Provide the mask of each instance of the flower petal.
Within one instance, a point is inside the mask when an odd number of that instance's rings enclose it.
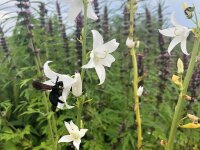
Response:
[[[179,36],[177,37],[175,37],[171,42],[168,48],[168,53],[170,54],[173,48],[179,43],[180,43],[182,38]]]
[[[100,47],[102,44],[103,46],[103,38],[101,34],[97,31],[96,30],[92,30],[93,38],[93,49]]]
[[[67,104],[69,103],[65,102],[66,108],[67,109],[71,109],[75,107]]]
[[[76,148],[78,150],[79,150],[79,145],[80,147],[81,140],[75,140],[74,139],[73,144]]]
[[[62,103],[58,102],[57,107],[59,109],[63,109],[64,105],[64,103]]]
[[[58,143],[65,142],[69,142],[73,141],[72,137],[69,135],[64,135],[66,136],[62,136],[59,140]]]
[[[73,123],[73,121],[70,121],[70,128],[74,131],[79,131],[78,126]]]
[[[106,58],[102,59],[99,60],[101,64],[107,67],[111,67],[111,65],[115,60],[115,59],[111,54],[107,54]]]
[[[90,59],[88,63],[82,66],[82,68],[94,68],[94,60],[92,59]]]
[[[142,96],[144,88],[142,87],[144,86],[140,86],[138,89],[137,94],[139,97]]]
[[[72,91],[73,95],[75,95],[77,97],[81,96],[82,92],[82,82],[80,73],[75,73],[75,78],[74,79],[75,81],[72,86]]]
[[[87,17],[91,19],[96,20],[98,19],[97,15],[96,15],[92,6],[91,2],[88,3],[87,13]]]
[[[67,129],[70,134],[72,131],[71,127],[69,123],[64,121],[65,126]]]
[[[65,102],[66,102],[66,100],[69,94],[71,87],[67,87],[69,88],[64,88],[62,92],[62,101]]]
[[[70,88],[74,82],[74,79],[71,77],[67,75],[60,75],[58,81],[63,81],[64,88]]]
[[[88,130],[89,129],[80,129],[80,137],[82,138]]]
[[[90,54],[90,59],[88,63],[87,64],[82,66],[82,68],[94,68],[94,55],[92,50]]]
[[[64,101],[63,96],[60,96],[59,99],[65,103],[60,104],[62,103],[59,104],[59,102],[57,107],[60,109],[63,109],[64,105],[66,106],[66,109],[71,109],[75,107],[67,104],[69,103],[66,102],[66,98]]]
[[[52,80],[54,82],[56,82],[56,80],[59,76],[60,79],[61,74],[55,73],[57,72],[52,71],[48,65],[50,62],[52,62],[52,61],[48,61],[44,64],[43,69],[44,67],[44,72],[45,76]]]
[[[176,28],[174,27],[170,28],[161,30],[159,28],[159,31],[162,35],[170,37],[172,37],[176,36],[175,33]]]
[[[186,39],[185,39],[181,41],[181,48],[182,52],[186,55],[189,55],[188,51],[187,53],[186,43]]]
[[[105,73],[105,69],[103,65],[98,63],[99,64],[95,64],[95,69],[97,74],[100,81],[99,85],[103,84],[103,83],[105,80],[106,74]]]
[[[68,16],[67,19],[70,23],[75,21],[75,20],[78,15],[82,10],[84,5],[83,6],[83,1],[81,0],[74,0],[67,3],[71,6],[68,8],[70,8],[68,12]]]
[[[110,41],[101,46],[102,47],[98,49],[106,50],[108,53],[111,53],[117,49],[119,45],[119,43],[115,41],[117,40],[115,39],[114,39]]]

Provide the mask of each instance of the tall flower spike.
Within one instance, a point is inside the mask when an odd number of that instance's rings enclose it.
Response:
[[[111,67],[111,65],[115,60],[115,59],[110,53],[114,52],[118,47],[119,45],[120,44],[116,42],[116,39],[114,39],[104,44],[102,35],[97,31],[96,30],[92,30],[93,38],[93,49],[90,54],[90,59],[88,63],[85,65],[81,67],[84,68],[95,68],[96,71],[100,81],[99,85],[103,84],[105,80],[106,74],[105,75],[105,70],[104,66],[109,67]]]
[[[72,142],[73,140],[73,145],[75,146],[77,150],[79,150],[79,147],[81,142],[81,138],[84,136],[88,129],[80,129],[79,131],[79,129],[71,120],[70,123],[66,122],[64,122],[67,129],[69,133],[69,135],[65,135],[60,138],[58,142],[58,143],[65,142]]]
[[[69,6],[70,10],[69,8],[68,19],[68,21],[71,22],[75,21],[76,18],[80,12],[84,9],[84,5],[83,0],[65,0]],[[90,0],[88,0],[88,3],[87,8],[88,6],[87,13],[87,17],[94,20],[97,20],[98,18],[95,13],[93,9],[92,4],[91,5],[92,1]]]
[[[52,85],[51,86],[55,85],[57,79],[58,77],[58,81],[62,81],[63,82],[63,86],[64,88],[62,94],[62,95],[59,99],[65,103],[67,108],[68,109],[73,108],[73,106],[69,106],[66,101],[67,97],[69,93],[73,83],[74,83],[74,79],[67,75],[59,74],[51,70],[48,65],[48,64],[53,61],[48,61],[44,64],[43,69],[44,67],[44,73],[46,77],[50,79],[51,80],[49,80],[45,82],[44,83],[48,85]],[[60,104],[58,104],[58,108],[62,109],[63,106]]]
[[[180,43],[181,44],[181,48],[182,52],[186,55],[189,55],[187,51],[186,44],[186,40],[189,35],[189,34],[191,30],[187,27],[181,25],[176,22],[175,15],[173,12],[171,16],[171,21],[174,27],[166,29],[160,30],[158,31],[165,36],[172,37],[174,38],[171,42],[168,48],[168,53],[170,54],[172,50],[176,45]]]

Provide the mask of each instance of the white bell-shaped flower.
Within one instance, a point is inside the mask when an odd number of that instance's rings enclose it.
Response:
[[[186,44],[186,40],[189,35],[189,34],[191,30],[187,27],[181,25],[177,23],[176,18],[175,20],[175,15],[173,12],[171,16],[171,21],[174,27],[166,29],[160,30],[158,31],[165,36],[172,37],[173,37],[173,39],[170,44],[168,48],[168,53],[170,54],[172,50],[176,45],[180,43],[182,52],[187,55],[189,55],[187,51]]]
[[[71,22],[75,21],[76,18],[83,9],[84,12],[84,7],[83,0],[64,0],[67,4],[68,6],[69,4],[69,8],[67,21]],[[92,1],[89,0],[88,2],[87,9],[87,17],[94,20],[96,20],[99,18],[96,15],[92,6]]]
[[[106,75],[105,72],[105,68],[103,67],[111,67],[111,65],[115,60],[115,58],[110,54],[113,52],[118,48],[119,44],[119,43],[116,42],[116,39],[114,39],[104,44],[102,35],[97,31],[96,30],[92,30],[93,38],[93,49],[90,54],[90,59],[88,63],[85,65],[81,67],[84,68],[95,68],[95,69],[100,81],[99,85],[103,84],[103,83],[105,80]]]

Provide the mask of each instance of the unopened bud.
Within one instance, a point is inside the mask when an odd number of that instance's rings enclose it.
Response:
[[[166,145],[166,141],[162,140],[161,139],[160,143],[163,147],[164,146]]]
[[[173,75],[172,78],[172,80],[175,84],[180,85],[181,85],[180,78],[179,76]]]
[[[188,100],[188,101],[192,100],[191,96],[185,95],[183,95],[183,99]]]
[[[182,60],[179,58],[177,62],[177,66],[178,70],[177,68],[177,73],[182,74],[184,71],[184,66]]]
[[[191,120],[192,120],[193,123],[198,123],[198,121],[200,118],[196,116],[191,114],[187,114],[187,117]]]
[[[130,48],[139,48],[140,42],[141,41],[133,41],[133,39],[129,37],[128,37],[126,41],[126,46]]]

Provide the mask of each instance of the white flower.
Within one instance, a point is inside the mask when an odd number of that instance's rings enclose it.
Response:
[[[119,45],[119,43],[117,43],[115,39],[112,40],[104,44],[102,35],[97,31],[96,30],[92,30],[93,38],[93,49],[90,54],[90,58],[89,62],[85,65],[81,67],[84,68],[95,68],[96,71],[100,81],[99,86],[101,83],[102,85],[105,80],[106,74],[105,75],[105,70],[104,66],[109,67],[111,67],[111,65],[115,60],[115,58],[109,53],[111,53],[117,49]]]
[[[44,82],[44,84],[50,85],[52,86],[56,85],[55,84],[58,77],[58,81],[62,81],[63,83],[63,89],[64,87],[62,94],[62,95],[63,96],[59,97],[59,99],[64,102],[68,110],[69,109],[75,107],[73,106],[69,106],[66,101],[67,97],[69,93],[73,83],[74,83],[74,79],[67,75],[59,74],[51,70],[48,65],[48,64],[53,61],[48,61],[44,64],[43,69],[44,67],[44,73],[46,77],[50,79],[50,80]],[[58,106],[56,106],[60,109],[62,109],[64,105],[63,104],[58,102]]]
[[[143,87],[141,85],[138,89],[137,94],[139,97],[143,94]]]
[[[189,35],[189,34],[191,30],[187,27],[181,25],[177,23],[175,18],[174,13],[172,13],[171,20],[171,21],[174,26],[174,27],[166,29],[160,30],[158,31],[162,34],[169,37],[173,37],[174,38],[171,42],[168,48],[168,53],[170,54],[172,50],[176,45],[180,43],[181,45],[181,49],[184,54],[189,55],[187,51],[186,44],[186,40]]]
[[[75,146],[77,150],[79,150],[79,147],[81,142],[81,138],[84,136],[88,129],[80,129],[79,131],[79,129],[71,120],[70,123],[66,122],[64,122],[67,129],[69,133],[69,135],[65,135],[60,138],[58,142],[58,143],[65,142],[72,142],[73,140],[73,145]]]
[[[72,91],[73,95],[75,95],[77,97],[81,96],[82,92],[82,82],[80,73],[75,73],[74,82],[72,86]]]
[[[84,8],[83,0],[64,0],[68,3],[66,4],[69,4],[69,8],[68,21],[71,22],[75,21],[75,20],[78,15]],[[94,20],[97,20],[98,18],[95,13],[92,6],[92,1],[89,0],[88,2],[87,9],[87,17]]]

